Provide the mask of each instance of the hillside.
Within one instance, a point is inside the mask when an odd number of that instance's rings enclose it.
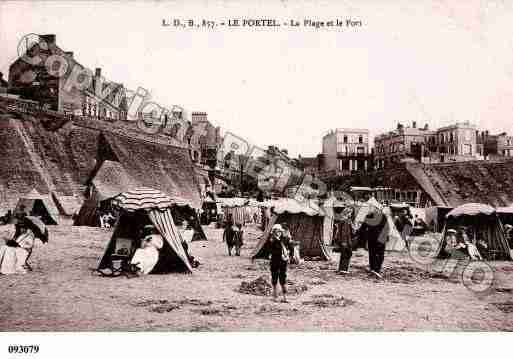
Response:
[[[187,149],[166,144],[164,136],[155,136],[144,134],[137,134],[136,130],[97,121],[69,121],[58,129],[49,130],[47,125],[51,120],[11,111],[4,106],[0,106],[0,162],[2,166],[0,173],[0,215],[6,210],[14,207],[19,197],[35,189],[42,194],[54,193],[56,196],[74,198],[80,202],[84,199],[84,192],[89,181],[103,160],[118,160],[141,184],[158,188],[167,192],[171,195],[180,196],[190,200],[196,207],[200,205],[199,185]]]

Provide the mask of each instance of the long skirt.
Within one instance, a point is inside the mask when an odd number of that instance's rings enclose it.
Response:
[[[159,257],[159,251],[154,247],[150,246],[143,248],[137,249],[130,263],[136,265],[140,268],[140,274],[149,274],[153,269],[158,261]]]
[[[19,247],[12,247],[4,245],[0,247],[0,273],[5,274],[26,273],[24,266],[29,253],[26,249]]]

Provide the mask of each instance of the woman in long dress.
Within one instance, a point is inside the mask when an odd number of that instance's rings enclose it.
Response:
[[[26,219],[21,219],[16,224],[16,231],[13,239],[6,241],[6,244],[0,247],[0,274],[13,274],[18,273],[23,274],[27,272],[26,266],[26,262],[34,246],[35,240],[34,234],[27,226]]]

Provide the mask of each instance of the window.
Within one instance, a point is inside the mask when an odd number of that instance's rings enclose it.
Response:
[[[463,148],[464,152],[463,154],[466,155],[471,155],[472,153],[472,145],[468,144],[465,144]]]
[[[450,134],[450,142],[454,142],[454,136],[452,131]]]
[[[361,145],[363,142],[363,137],[361,134],[359,137],[359,140],[358,140]]]
[[[347,135],[344,135],[343,139],[343,143],[348,143],[348,139]]]
[[[357,154],[361,155],[365,154],[365,148],[363,147],[357,147]]]

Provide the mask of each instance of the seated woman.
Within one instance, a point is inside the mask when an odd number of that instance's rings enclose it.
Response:
[[[13,274],[18,273],[25,274],[27,271],[26,266],[26,262],[31,253],[34,246],[35,238],[34,233],[27,227],[27,223],[25,217],[19,217],[15,226],[15,234],[13,239],[6,241],[6,244],[0,247],[0,274]]]
[[[144,227],[144,237],[141,242],[141,247],[135,251],[130,264],[137,268],[136,272],[141,275],[148,274],[151,272],[157,263],[159,258],[159,250],[162,249],[164,243],[162,237],[155,228],[153,225],[149,225]]]

